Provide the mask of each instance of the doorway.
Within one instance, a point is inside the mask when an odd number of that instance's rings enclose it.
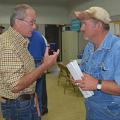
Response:
[[[45,27],[45,36],[49,44],[55,44],[54,48],[55,46],[55,50],[58,49],[60,49],[60,53],[57,61],[61,61],[62,59],[62,54],[61,56],[62,52],[61,49],[62,51],[61,47],[62,49],[62,26],[60,25],[46,24]]]

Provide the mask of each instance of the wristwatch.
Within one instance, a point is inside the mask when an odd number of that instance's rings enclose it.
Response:
[[[101,90],[102,86],[102,80],[98,80],[97,86],[97,90]]]

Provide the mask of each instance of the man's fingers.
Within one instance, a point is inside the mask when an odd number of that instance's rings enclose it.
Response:
[[[59,55],[60,50],[58,48],[57,52],[54,52],[54,54]]]

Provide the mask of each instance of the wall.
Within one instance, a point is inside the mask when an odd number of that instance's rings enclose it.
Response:
[[[79,33],[78,40],[78,54],[76,55],[80,55],[83,51],[88,41],[83,39],[83,35],[80,31]]]
[[[46,6],[32,6],[35,10],[36,8],[36,10],[38,14],[37,23],[40,24],[65,24],[69,22],[68,16],[68,12],[67,9],[60,7],[55,6],[57,7],[50,6],[52,7]],[[0,4],[0,11],[3,11],[1,12],[0,13],[0,23],[3,24],[9,24],[9,18],[13,9],[14,9],[15,5],[4,5]]]
[[[63,32],[62,33],[62,61],[65,65],[66,64],[72,60],[75,59],[77,59],[78,51],[78,32],[72,31],[65,31]]]
[[[34,7],[36,6],[32,6],[37,10],[38,14],[39,18],[38,16],[37,22],[40,24],[64,24],[69,23],[69,22],[71,18],[72,16],[73,18],[73,12],[74,10],[78,10],[78,9],[82,10],[86,9],[91,6],[101,6],[105,8],[110,12],[112,16],[115,15],[119,15],[120,13],[120,0],[90,0],[87,2],[85,2],[82,4],[79,3],[76,7],[69,11],[67,9],[56,6],[57,7],[39,6]],[[9,17],[12,11],[12,9],[16,6],[14,5],[0,4],[0,23],[5,24],[9,24]]]
[[[120,0],[89,0],[89,1],[82,4],[78,4],[78,6],[77,6],[71,10],[69,15],[71,16],[72,13],[73,15],[73,11],[76,10],[84,10],[92,6],[98,6],[103,7],[108,11],[110,12],[111,16],[116,15],[120,15]]]
[[[64,8],[60,7],[56,6],[58,7],[36,7],[36,11],[38,12],[38,17],[37,22],[41,24],[47,24],[45,23],[50,24],[65,24],[69,22],[68,15],[68,11]]]

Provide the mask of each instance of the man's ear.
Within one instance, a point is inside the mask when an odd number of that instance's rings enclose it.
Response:
[[[15,19],[15,24],[19,24],[20,20],[19,19]]]
[[[17,19],[15,19],[15,21],[14,25],[20,27],[21,27],[22,23],[21,20]]]
[[[96,25],[96,30],[100,31],[98,30],[102,29],[102,23],[100,22],[99,21]]]
[[[102,28],[102,23],[100,22],[98,22],[98,27],[101,28]]]

